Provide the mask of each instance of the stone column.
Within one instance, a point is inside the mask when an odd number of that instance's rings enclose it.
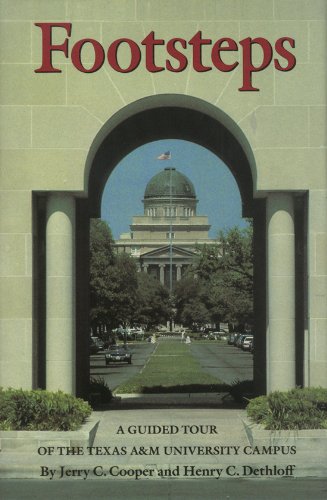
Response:
[[[177,274],[176,278],[178,282],[179,281],[181,280],[181,274],[182,266],[183,265],[179,264],[177,265],[176,266],[177,270]]]
[[[164,264],[160,264],[159,266],[160,272],[160,281],[164,286],[165,280],[165,266]]]
[[[54,391],[59,389],[67,393],[75,394],[75,240],[75,201],[73,197],[59,194],[49,195],[47,202],[46,247],[46,389]]]
[[[148,272],[148,265],[147,264],[143,264],[142,268],[143,266],[143,272],[146,273]]]
[[[310,190],[309,197],[308,238],[308,286],[309,290],[308,311],[308,324],[309,328],[306,336],[305,349],[307,361],[305,383],[306,386],[318,386],[327,387],[327,220],[326,216],[327,212],[327,192],[321,185],[321,189]]]
[[[291,194],[285,193],[270,193],[267,200],[268,256],[267,262],[268,272],[268,330],[267,353],[267,388],[268,392],[276,390],[287,390],[295,387],[295,374],[296,370],[295,361],[295,253],[294,242],[295,238],[294,229],[293,198]]]

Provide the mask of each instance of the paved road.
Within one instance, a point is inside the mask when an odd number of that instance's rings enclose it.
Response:
[[[325,479],[269,479],[249,480],[235,479],[221,480],[191,479],[187,480],[165,479],[152,481],[148,480],[94,480],[84,481],[80,479],[50,481],[37,479],[19,480],[9,480],[0,481],[0,491],[2,500],[37,500],[65,498],[76,499],[109,499],[114,500],[118,499],[131,500],[140,499],[144,500],[161,499],[173,500],[186,499],[208,499],[251,500],[255,499],[262,500],[279,500],[283,498],[294,500],[306,500],[310,498],[317,500],[326,499],[327,485]]]
[[[155,345],[147,342],[140,342],[135,344],[130,344],[129,349],[132,353],[132,364],[122,363],[113,363],[108,366],[105,365],[104,353],[100,353],[91,356],[90,366],[91,370],[91,376],[97,376],[95,375],[102,376],[112,391],[118,386],[126,381],[142,369],[155,347]]]
[[[242,351],[242,350],[224,343],[212,341],[208,341],[203,343],[191,343],[190,346],[191,351],[194,356],[200,363],[204,371],[205,371],[215,376],[225,383],[231,383],[236,380],[253,380],[253,357],[250,353]]]
[[[252,355],[237,348],[223,343],[212,341],[206,341],[202,343],[193,342],[189,345],[192,353],[202,366],[203,370],[215,376],[225,383],[230,383],[236,380],[244,380],[253,378],[253,357]],[[133,354],[131,366],[126,363],[117,363],[106,366],[104,359],[104,353],[91,356],[91,375],[98,375],[104,378],[112,391],[142,369],[155,347],[152,343],[142,342],[136,344],[131,344],[129,348]],[[170,338],[161,338],[159,342],[164,342],[167,340],[175,340]],[[176,342],[180,342],[180,337],[176,337]]]

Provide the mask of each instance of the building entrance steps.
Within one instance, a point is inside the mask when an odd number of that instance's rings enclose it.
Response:
[[[167,409],[161,408],[144,410],[137,409],[129,410],[121,410],[110,412],[110,418],[106,412],[100,412],[100,422],[94,442],[95,446],[102,446],[108,444],[119,446],[135,446],[140,444],[145,447],[162,446],[205,446],[230,445],[249,445],[245,428],[242,420],[246,415],[245,410],[225,410],[202,408],[193,409],[183,408],[173,408]]]
[[[246,411],[237,409],[201,408],[178,408],[132,409],[122,405],[121,409],[111,408],[93,412],[92,418],[99,422],[94,440],[91,447],[82,447],[79,453],[66,453],[63,446],[63,453],[58,453],[58,440],[47,444],[56,450],[52,453],[38,453],[37,446],[34,452],[22,453],[13,450],[9,452],[0,452],[0,478],[34,478],[53,480],[68,479],[77,479],[142,480],[167,478],[182,479],[236,479],[260,479],[312,477],[326,477],[325,461],[314,445],[312,440],[304,447],[291,440],[286,440],[277,444],[273,442],[251,443],[247,427]],[[51,479],[50,470],[55,474]]]

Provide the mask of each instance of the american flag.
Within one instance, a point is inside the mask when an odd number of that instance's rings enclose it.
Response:
[[[157,160],[169,160],[171,159],[171,155],[170,151],[167,151],[167,152],[160,154],[157,158]]]

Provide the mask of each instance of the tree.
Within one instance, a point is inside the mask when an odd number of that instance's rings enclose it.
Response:
[[[207,307],[207,301],[206,290],[204,286],[204,280],[200,280],[190,273],[187,273],[180,281],[176,283],[174,291],[175,303],[177,310],[176,320],[187,326],[192,326],[194,323],[199,324],[203,324],[210,321],[210,314]]]
[[[100,324],[104,324],[110,329],[117,327],[121,324],[125,325],[132,321],[137,305],[137,270],[135,262],[132,258],[125,254],[119,255],[115,255],[113,249],[113,241],[110,229],[106,223],[98,219],[91,220],[90,239],[90,279],[91,325],[95,328]]]
[[[136,322],[144,325],[151,326],[166,322],[169,318],[170,310],[169,292],[159,281],[146,273],[138,273],[137,277],[138,285],[137,291],[138,295],[137,302],[137,310],[135,316]]]
[[[226,321],[230,323],[253,323],[253,227],[250,221],[248,227],[241,229],[236,227],[228,231],[222,232],[218,235],[219,244],[214,248],[211,247],[204,249],[196,266],[196,274],[203,280],[205,279],[208,284],[208,294],[210,301],[209,305],[211,316],[214,322],[222,321]]]
[[[211,322],[216,323],[221,321],[232,323],[253,323],[253,254],[252,241],[253,229],[250,221],[246,229],[235,228],[220,232],[217,245],[205,245],[198,248],[197,256],[187,277],[177,284],[175,292],[179,320],[186,324]],[[192,278],[196,274],[196,279]]]
[[[110,267],[114,263],[113,244],[113,240],[110,228],[105,222],[99,219],[91,219],[90,226],[90,310],[91,326],[95,327],[100,324],[106,324],[107,320],[108,304],[107,305],[108,283],[110,279],[108,272]]]
[[[121,254],[116,256],[113,263],[108,270],[107,297],[107,301],[109,324],[110,328],[114,328],[120,325],[127,326],[133,322],[137,308],[137,267],[134,259],[126,254]]]

